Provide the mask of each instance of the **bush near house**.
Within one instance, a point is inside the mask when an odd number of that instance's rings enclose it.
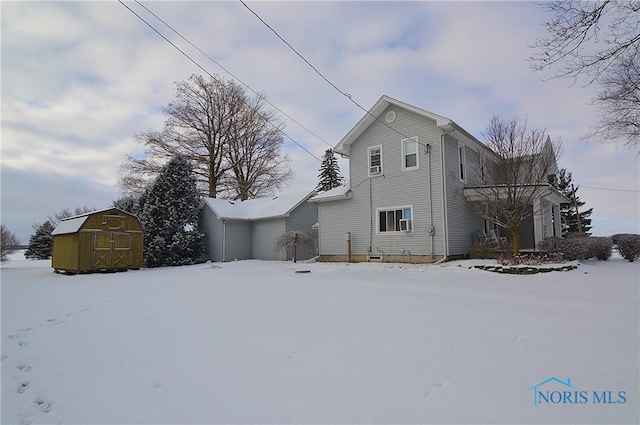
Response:
[[[547,238],[538,244],[537,249],[549,255],[561,255],[566,260],[583,260],[593,258],[600,260],[606,260],[610,258],[612,253],[612,238],[606,237],[593,237],[583,234],[580,235],[576,234],[564,238],[554,237]]]
[[[469,259],[494,259],[498,258],[499,253],[495,250],[493,248],[489,243],[480,241],[474,241],[471,245],[469,249]]]
[[[622,257],[628,261],[632,262],[640,257],[640,235],[634,234],[617,234],[612,236],[613,244]]]

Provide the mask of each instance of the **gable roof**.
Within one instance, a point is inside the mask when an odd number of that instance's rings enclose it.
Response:
[[[77,232],[81,227],[84,223],[88,217],[88,215],[82,215],[84,216],[79,216],[63,220],[56,227],[52,232],[52,236],[62,234],[68,234]]]
[[[351,188],[349,184],[345,186],[340,186],[321,193],[314,196],[309,199],[309,202],[321,202],[352,198],[351,197]]]
[[[75,216],[69,217],[62,219],[56,227],[52,232],[52,236],[57,235],[64,234],[68,234],[77,232],[82,226],[90,215],[102,213],[110,211],[115,211],[129,215],[135,216],[130,213],[115,207],[111,207],[102,210],[92,211],[81,214]]]
[[[256,220],[288,217],[292,211],[315,194],[315,190],[288,194],[283,194],[273,197],[265,197],[241,201],[216,198],[203,197],[199,208],[206,206],[212,210],[219,219],[246,220]]]
[[[389,106],[393,105],[402,108],[419,115],[435,121],[437,126],[447,133],[458,133],[486,148],[485,145],[449,118],[433,113],[387,96],[383,95],[367,113],[347,134],[338,144],[333,150],[337,153],[348,156],[351,144],[372,124],[376,121],[380,120],[380,116]]]

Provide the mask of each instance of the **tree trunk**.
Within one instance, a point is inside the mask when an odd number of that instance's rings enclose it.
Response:
[[[297,247],[298,233],[294,234],[293,253],[293,263],[297,263]]]
[[[520,246],[519,239],[519,229],[520,228],[516,227],[511,229],[512,238],[513,244],[513,253],[514,257],[518,255],[519,255]]]

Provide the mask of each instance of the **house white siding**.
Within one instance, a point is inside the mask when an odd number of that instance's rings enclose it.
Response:
[[[286,218],[278,218],[276,219],[256,221],[252,223],[253,227],[253,232],[252,245],[253,249],[252,258],[256,258],[266,260],[286,260],[286,252],[276,249],[276,239],[286,231]]]
[[[212,261],[222,261],[222,223],[211,209],[207,208],[202,208],[199,217],[199,231],[205,234],[206,257]]]
[[[354,220],[350,218],[356,211],[353,203],[351,199],[346,199],[329,202],[318,203],[318,218],[320,225],[318,236],[319,242],[319,250],[321,255],[338,255],[343,256],[348,254],[347,249],[347,243],[344,238],[345,233],[351,232],[354,245],[357,243],[362,246],[361,250],[365,252],[368,245],[361,241],[365,236],[367,232],[366,227],[362,221]]]
[[[223,261],[227,261],[251,259],[251,240],[252,236],[251,231],[251,222],[246,221],[224,220],[223,222],[224,240],[224,246]]]
[[[318,221],[318,208],[317,204],[306,202],[295,209],[286,220],[286,231],[296,231],[311,232],[313,227]],[[306,250],[302,249],[297,251],[297,259],[302,260],[306,260],[315,257],[317,254],[317,250]]]
[[[440,257],[444,256],[444,220],[442,198],[437,192],[442,186],[440,140],[442,130],[436,126],[435,121],[405,109],[392,105],[379,115],[384,118],[391,112],[395,112],[396,119],[390,124],[374,121],[350,146],[350,181],[352,193],[351,199],[319,203],[320,235],[320,254],[324,256],[343,255],[347,253],[347,243],[343,237],[346,232],[351,233],[352,255],[373,255],[409,257],[416,255]],[[412,232],[379,232],[378,221],[378,210],[393,209],[400,206],[412,208]],[[407,170],[404,165],[403,140],[413,138],[418,141],[418,167]],[[369,177],[368,151],[372,146],[382,146],[382,176]],[[430,235],[431,225],[435,235]]]
[[[444,136],[445,161],[444,166],[446,178],[446,192],[445,196],[447,204],[446,208],[447,212],[448,241],[449,249],[448,256],[467,255],[473,239],[473,232],[482,230],[484,225],[482,218],[476,212],[476,206],[465,199],[463,188],[480,178],[479,169],[479,154],[476,147],[467,145],[464,148],[465,167],[467,175],[465,181],[461,180],[459,174],[460,168],[459,157],[459,148],[461,144],[457,139],[448,134]]]
[[[475,232],[485,230],[485,222],[479,209],[485,207],[478,197],[487,186],[496,186],[494,170],[496,155],[485,145],[449,118],[432,113],[388,97],[384,95],[337,145],[335,151],[349,157],[349,186],[337,191],[315,197],[311,200],[319,204],[319,232],[321,260],[345,261],[345,254],[350,253],[353,261],[369,260],[423,262],[468,255]],[[532,219],[536,239],[559,232],[558,220],[554,220],[562,197],[551,188],[541,187],[545,197],[534,199],[533,203],[542,207]],[[527,244],[531,243],[531,235],[522,238]],[[347,231],[350,235],[350,244],[344,239]],[[549,141],[548,156],[554,152]]]

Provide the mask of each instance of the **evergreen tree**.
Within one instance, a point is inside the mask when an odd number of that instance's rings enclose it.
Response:
[[[176,156],[165,165],[154,182],[143,195],[141,200],[139,217],[145,231],[144,244],[144,261],[145,267],[155,267],[194,264],[205,261],[204,252],[204,239],[198,228],[198,215],[199,197],[196,187],[196,178],[189,162],[183,156]]]
[[[552,177],[550,183],[572,202],[560,204],[560,210],[562,221],[563,236],[573,233],[579,233],[578,218],[576,211],[576,204],[579,212],[582,233],[586,233],[592,228],[590,216],[592,214],[593,208],[586,210],[580,210],[580,207],[584,206],[585,202],[581,201],[577,194],[578,187],[574,187],[572,179],[572,173],[563,168],[559,170],[558,174]]]
[[[135,197],[131,195],[126,195],[113,202],[113,207],[117,208],[135,215],[137,215],[137,209],[138,203]]]
[[[325,151],[320,169],[320,173],[318,176],[320,179],[319,183],[315,190],[318,192],[324,192],[342,185],[344,180],[344,179],[339,173],[339,166],[333,151],[330,148]]]
[[[24,255],[28,259],[42,260],[51,258],[53,246],[53,238],[52,233],[55,227],[48,219],[42,224],[37,224],[33,226],[35,233],[30,238],[29,243]]]

